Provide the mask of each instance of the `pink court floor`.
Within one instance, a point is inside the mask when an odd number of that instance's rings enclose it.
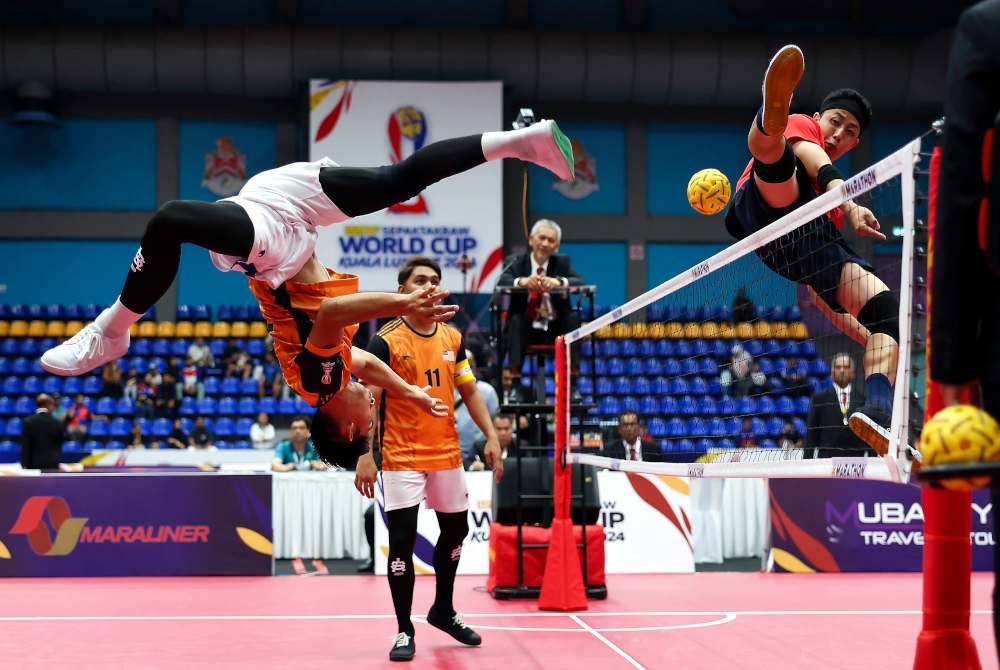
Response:
[[[703,573],[671,576],[610,576],[608,600],[592,602],[589,610],[570,614],[539,612],[532,601],[496,602],[482,590],[482,577],[459,577],[455,603],[485,640],[481,648],[463,647],[415,616],[417,657],[409,666],[389,663],[386,656],[396,628],[384,577],[9,579],[0,582],[0,663],[6,668],[183,668],[415,668],[492,670],[609,668],[734,669],[759,668],[911,668],[920,622],[921,583],[919,574],[783,575],[750,573]],[[992,574],[973,576],[971,628],[984,668],[998,668],[989,610]],[[417,578],[414,613],[424,613],[433,597],[433,579]]]

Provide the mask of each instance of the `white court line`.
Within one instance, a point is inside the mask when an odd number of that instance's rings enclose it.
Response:
[[[223,615],[100,615],[32,616],[0,616],[0,622],[68,622],[91,621],[226,621],[335,620],[368,620],[395,619],[395,615],[389,614],[271,615]],[[612,616],[633,617],[683,617],[706,616],[729,617],[752,616],[868,616],[921,615],[922,610],[750,610],[746,611],[658,611],[636,612],[578,612],[573,616],[590,617],[608,617]],[[491,613],[463,614],[463,618],[531,618],[566,617],[571,615],[554,612],[493,612]],[[970,610],[971,615],[991,615],[993,610]],[[414,619],[422,620],[421,616]]]
[[[584,629],[590,632],[599,640],[622,657],[630,664],[638,670],[645,670],[645,668],[632,657],[599,632],[591,627],[580,618],[574,614],[570,614],[569,617]]]

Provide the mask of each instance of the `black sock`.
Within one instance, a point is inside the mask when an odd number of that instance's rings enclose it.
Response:
[[[253,246],[255,234],[252,222],[241,206],[230,202],[171,201],[161,206],[148,224],[122,290],[120,300],[125,307],[136,313],[145,313],[167,290],[174,280],[179,266],[182,243],[191,243],[222,254],[246,258]]]
[[[320,169],[320,183],[325,193],[340,210],[349,216],[354,217],[380,210],[397,203],[404,202],[414,197],[433,183],[476,167],[486,161],[482,152],[482,135],[472,135],[435,142],[422,148],[404,160],[392,165],[377,167],[325,167]]]
[[[417,524],[419,505],[407,508],[388,512],[389,550],[387,574],[399,632],[414,636],[414,631],[411,616],[415,576],[413,564],[413,553],[417,530]]]
[[[436,578],[435,599],[431,609],[436,613],[452,617],[455,613],[453,602],[454,584],[464,539],[468,532],[467,511],[453,513],[437,513],[441,533],[435,546],[433,561]]]

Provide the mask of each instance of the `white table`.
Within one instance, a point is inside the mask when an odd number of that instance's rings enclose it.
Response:
[[[307,558],[351,558],[361,560],[368,558],[369,550],[364,531],[364,513],[372,501],[361,496],[355,488],[353,472],[292,471],[285,473],[273,473],[272,506],[274,541],[274,558],[279,559],[302,557]]]

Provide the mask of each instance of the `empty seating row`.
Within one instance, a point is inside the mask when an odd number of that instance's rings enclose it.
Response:
[[[809,334],[804,322],[760,321],[752,323],[737,323],[708,321],[704,322],[618,322],[595,331],[595,337],[599,339],[649,338],[660,339],[664,338],[677,339],[709,338],[738,339],[806,339]]]
[[[637,356],[656,356],[685,358],[697,356],[711,356],[721,360],[729,357],[734,344],[739,344],[753,356],[789,357],[814,358],[817,354],[815,342],[811,340],[748,339],[736,343],[719,339],[682,339],[678,340],[625,338],[588,341],[582,342],[582,354],[588,357],[595,355],[607,357],[620,356],[628,357]]]
[[[664,439],[660,441],[661,452],[665,454],[673,453],[682,454],[702,454],[715,449],[735,449],[740,446],[736,440],[729,438],[714,439],[708,438],[693,439],[687,438],[679,439]],[[768,438],[764,438],[757,441],[758,448],[767,449],[777,449],[781,446],[778,441]]]
[[[654,438],[739,438],[743,433],[743,422],[739,417],[705,419],[699,418],[683,419],[676,417],[668,419],[655,417],[648,420],[647,429],[650,436]],[[780,435],[785,423],[782,418],[776,417],[765,419],[753,416],[749,421],[751,434],[756,438],[762,439],[766,437],[776,438]],[[804,436],[806,426],[800,417],[797,424],[800,434]]]
[[[89,439],[84,441],[70,440],[64,442],[62,448],[64,454],[70,453],[91,452],[106,450],[123,450],[128,448],[126,441],[117,439],[105,441]],[[252,445],[249,440],[215,440],[212,444],[218,449],[253,449]],[[6,455],[17,454],[21,448],[17,441],[3,438],[0,442],[0,455]]]
[[[735,399],[728,397],[717,400],[711,396],[696,397],[687,395],[681,397],[669,396],[658,398],[649,395],[641,396],[631,396],[622,397],[606,396],[600,398],[595,412],[600,415],[616,417],[623,411],[636,411],[642,416],[664,415],[668,417],[683,416],[687,417],[694,416],[711,417],[719,415],[727,417],[738,416],[780,415],[790,417],[808,415],[810,400],[808,396],[793,398],[786,396],[781,396],[776,399],[766,396],[756,398],[746,397]]]

